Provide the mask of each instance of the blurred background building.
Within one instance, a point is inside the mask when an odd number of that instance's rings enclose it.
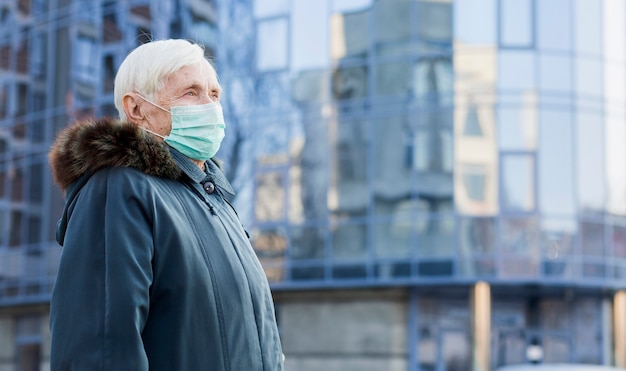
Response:
[[[72,121],[91,116],[117,115],[113,105],[113,79],[118,65],[131,49],[152,38],[184,37],[203,44],[216,65],[224,90],[227,136],[219,155],[238,194],[234,202],[273,287],[288,371],[348,370],[371,371],[446,371],[489,370],[501,365],[533,361],[626,365],[626,23],[626,2],[619,0],[0,0],[0,370],[46,370],[49,366],[48,304],[61,250],[55,241],[55,228],[64,197],[52,183],[46,153],[57,131]]]

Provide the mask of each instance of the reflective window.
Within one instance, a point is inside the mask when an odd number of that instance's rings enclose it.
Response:
[[[459,231],[459,244],[462,255],[468,258],[472,255],[490,254],[494,252],[496,240],[496,226],[494,218],[481,218],[465,217],[460,220]]]
[[[421,41],[438,44],[444,44],[451,43],[452,39],[452,7],[451,0],[438,1],[426,0],[418,0],[417,7],[417,21],[418,35]]]
[[[498,142],[501,150],[535,150],[537,141],[537,114],[535,105],[530,105],[526,108],[522,108],[505,106],[498,107]]]
[[[624,158],[626,158],[626,127],[623,121],[623,117],[617,116],[605,117],[605,128],[606,132],[605,141],[606,187],[607,192],[606,203],[606,208],[608,212],[622,215],[626,214],[626,192],[623,191],[626,189],[626,169],[624,166]]]
[[[604,225],[600,223],[581,221],[580,224],[581,246],[583,255],[590,256],[604,256],[605,252],[605,240]]]
[[[588,53],[597,55],[601,54],[602,42],[602,1],[592,0],[574,0],[574,18],[575,26],[574,30],[576,50],[580,53]]]
[[[268,172],[264,173],[260,173],[256,175],[255,190],[255,220],[259,222],[276,221],[281,220],[285,218],[285,183],[284,174],[280,172]]]
[[[535,209],[534,174],[534,160],[532,156],[528,155],[502,155],[501,204],[505,210],[518,211],[531,211]]]
[[[29,201],[31,201],[31,205],[35,205],[43,200],[44,188],[45,183],[44,180],[44,174],[45,168],[42,163],[35,163],[30,165],[30,176],[28,182],[28,187]]]
[[[575,70],[575,84],[576,92],[581,95],[590,95],[599,98],[603,95],[603,66],[602,59],[579,57],[574,60]]]
[[[538,225],[536,218],[532,217],[506,217],[501,219],[500,226],[501,248],[503,253],[524,256],[538,251]]]
[[[502,46],[517,47],[531,47],[534,41],[533,28],[534,21],[533,18],[533,0],[500,0],[500,43]]]
[[[485,202],[488,171],[487,166],[478,164],[474,165],[467,164],[463,168],[461,176],[461,182],[469,200],[479,202]]]
[[[325,256],[326,242],[325,230],[323,227],[315,226],[293,226],[290,228],[291,232],[291,236],[290,257],[295,260],[314,259],[320,259]]]
[[[626,56],[626,2],[619,0],[605,0],[603,3],[602,23],[603,29],[603,50],[606,62],[613,64],[618,61],[623,62]]]
[[[403,41],[409,40],[411,35],[411,2],[403,0],[389,0],[385,1],[376,1],[374,6],[375,12],[374,21],[375,19],[375,41],[379,43],[385,43]]]
[[[369,36],[371,13],[368,9],[363,11],[355,12],[345,14],[334,14],[331,19],[331,54],[334,59],[340,59],[346,57],[362,57],[366,55],[368,50],[370,40]]]
[[[604,207],[605,187],[604,162],[604,130],[602,118],[599,114],[583,112],[578,112],[576,125],[577,129],[577,149],[576,153],[577,173],[578,180],[577,184],[578,196],[578,204],[581,212],[586,213],[601,213]]]
[[[332,123],[331,147],[333,151],[331,158],[331,172],[329,198],[329,208],[334,212],[353,212],[357,210],[366,210],[369,203],[367,180],[367,120],[339,120]],[[390,135],[380,139],[391,140]]]
[[[620,225],[614,225],[612,229],[612,238],[611,240],[613,244],[613,256],[624,259],[626,256],[626,226]]]
[[[28,218],[28,223],[27,244],[33,244],[37,243],[42,242],[41,235],[41,231],[42,221],[40,216],[34,215],[30,215]],[[40,272],[35,271],[34,274],[39,274]]]
[[[464,44],[496,44],[496,0],[465,0],[455,2],[454,7],[454,25],[455,39]]]
[[[576,221],[573,219],[544,218],[541,223],[540,239],[543,261],[543,274],[550,276],[564,276],[573,277],[576,273],[571,263],[571,259],[574,254],[574,242],[576,235]]]
[[[438,217],[432,216],[430,217],[421,218],[414,222],[417,228],[417,254],[420,258],[435,257],[448,257],[453,255],[455,250],[455,223],[453,217]]]
[[[426,173],[451,173],[453,166],[453,135],[451,126],[443,125],[443,124],[452,122],[450,110],[446,109],[423,112],[418,117],[419,123],[424,124],[419,126],[414,133],[414,143],[411,148],[411,162],[414,170]]]
[[[366,8],[371,6],[374,0],[332,0],[333,8],[333,12],[353,12],[360,11]]]
[[[364,66],[353,66],[349,67],[341,67],[335,70],[333,76],[333,94],[335,99],[348,99],[361,98],[366,96],[368,92],[367,68]]]
[[[288,239],[283,230],[279,228],[265,230],[253,231],[253,238],[251,239],[255,253],[256,253],[263,268],[267,276],[270,281],[282,281],[284,277],[284,256],[287,249]]]
[[[269,70],[280,69],[285,68],[288,63],[288,53],[287,49],[288,41],[288,23],[286,19],[281,18],[264,21],[258,23],[256,48],[257,54],[257,69],[261,72]]]
[[[499,52],[498,71],[498,88],[504,90],[513,89],[527,91],[535,88],[535,59],[533,53],[525,51],[519,51],[505,50]]]
[[[95,40],[88,37],[78,37],[74,43],[76,48],[76,52],[75,56],[76,60],[76,68],[75,73],[77,78],[82,82],[95,84],[98,78],[98,75],[96,67],[98,65],[97,60],[98,53],[96,51]]]
[[[254,16],[258,18],[275,16],[285,14],[289,9],[289,0],[253,0],[253,4]]]
[[[571,82],[572,76],[571,60],[569,56],[542,54],[539,57],[539,88],[544,91],[567,93],[571,92],[572,84]]]
[[[291,5],[292,11],[291,28],[291,41],[290,45],[291,57],[291,65],[294,70],[306,69],[323,68],[328,66],[330,49],[329,44],[329,15],[328,2],[317,2],[306,0],[294,0]]]
[[[365,258],[368,254],[366,247],[367,245],[367,231],[365,223],[353,222],[346,219],[344,220],[333,220],[331,224],[332,248],[332,255],[333,259],[344,259]]]
[[[411,65],[409,61],[397,62],[380,64],[376,66],[376,85],[374,92],[376,96],[387,95],[406,95],[409,93],[411,86]]]
[[[539,204],[543,212],[559,214],[574,214],[574,165],[572,161],[574,153],[573,146],[573,138],[572,119],[570,111],[563,111],[541,110],[540,115],[540,148],[538,152],[539,170]]]
[[[22,239],[23,216],[23,212],[19,210],[14,210],[10,212],[9,228],[10,232],[9,237],[9,246],[14,247],[18,247],[24,242]]]
[[[570,0],[552,0],[548,1],[536,1],[535,4],[537,8],[537,44],[540,49],[544,49],[568,51],[571,50],[571,37],[572,33],[571,26],[571,17]]]
[[[399,207],[397,211],[391,218],[391,223],[376,223],[375,230],[374,249],[377,257],[387,258],[391,257],[398,258],[402,257],[407,258],[411,253],[411,244],[413,240],[412,225],[412,220],[410,210],[403,210]]]
[[[430,104],[445,104],[445,98],[452,96],[454,82],[452,64],[450,57],[440,57],[428,57],[420,58],[414,66],[413,79],[413,93],[419,97],[424,97],[431,99]]]

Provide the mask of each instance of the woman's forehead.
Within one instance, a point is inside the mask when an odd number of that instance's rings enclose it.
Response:
[[[170,74],[166,80],[166,86],[169,85],[172,87],[183,87],[186,85],[198,85],[212,89],[219,88],[219,83],[216,72],[210,64],[207,62],[202,64],[186,66]]]

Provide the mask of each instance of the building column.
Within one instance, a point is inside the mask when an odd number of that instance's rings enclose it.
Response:
[[[480,281],[473,286],[471,293],[471,303],[473,334],[472,344],[473,356],[473,371],[490,371],[490,350],[491,328],[491,299],[490,286],[488,283]]]
[[[613,344],[614,362],[615,366],[622,368],[626,368],[626,291],[620,290],[615,293],[613,300]]]

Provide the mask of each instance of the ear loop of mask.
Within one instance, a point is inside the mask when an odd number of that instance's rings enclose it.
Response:
[[[171,113],[170,111],[159,105],[151,101],[140,94],[138,93],[136,93],[140,98],[156,107],[161,109],[169,113]],[[166,139],[166,137],[148,129],[142,126],[141,127],[142,129],[147,132],[159,137],[163,139]]]

